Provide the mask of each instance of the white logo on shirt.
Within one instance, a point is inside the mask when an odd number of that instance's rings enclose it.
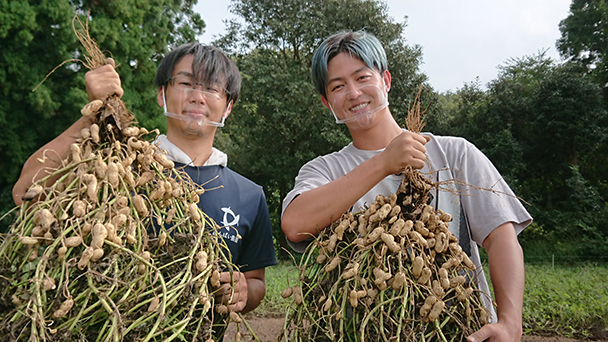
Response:
[[[224,212],[224,215],[222,221],[221,220],[222,225],[228,229],[231,226],[237,225],[238,226],[240,218],[240,215],[235,215],[233,211],[232,211],[230,207],[226,208],[225,207],[220,209]],[[228,223],[228,215],[232,215],[232,221]]]

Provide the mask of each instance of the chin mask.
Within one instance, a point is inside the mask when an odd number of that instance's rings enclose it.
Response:
[[[224,122],[232,106],[232,102],[229,103],[224,114],[222,116],[221,121],[213,121],[208,118],[207,114],[199,112],[195,110],[189,111],[187,110],[181,114],[169,112],[167,109],[167,104],[164,86],[162,90],[164,115],[173,118],[187,122],[188,124],[193,123],[198,124],[198,126],[203,126],[203,125],[215,127],[224,127]],[[199,96],[205,98],[206,101],[221,101],[221,98],[215,94],[203,91],[192,89],[185,89],[187,90],[177,91],[178,95],[178,108],[188,108],[187,101],[193,96]]]
[[[364,125],[369,122],[374,114],[380,111],[388,106],[388,93],[376,85],[365,85],[355,89],[338,95],[329,107],[338,124],[356,122]]]

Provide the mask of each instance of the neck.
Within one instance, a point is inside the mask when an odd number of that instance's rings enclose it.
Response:
[[[201,166],[208,160],[212,153],[213,141],[213,135],[211,138],[195,137],[190,137],[178,134],[174,134],[171,130],[167,130],[167,138],[172,143],[178,147],[192,159],[194,166]]]
[[[388,109],[387,107],[386,110],[376,113],[372,125],[363,129],[355,123],[349,125],[349,130],[353,139],[353,143],[355,147],[361,150],[378,150],[386,148],[391,141],[397,136],[403,132],[403,130],[397,123]]]

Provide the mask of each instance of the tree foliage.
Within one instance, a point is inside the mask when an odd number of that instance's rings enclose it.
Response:
[[[83,22],[88,21],[90,35],[99,45],[102,51],[115,59],[125,92],[123,99],[142,125],[153,128],[165,126],[156,102],[156,91],[152,85],[156,71],[156,64],[171,46],[194,40],[196,35],[202,32],[204,24],[200,16],[192,11],[194,0],[130,0],[120,1],[52,0],[36,1],[14,0],[0,0],[0,124],[3,128],[0,134],[0,157],[3,176],[0,182],[0,193],[2,213],[12,206],[11,190],[20,173],[21,166],[32,153],[62,132],[80,116],[80,110],[87,100],[84,82],[85,69],[79,62],[69,62],[55,70],[35,92],[31,91],[56,67],[66,60],[83,58],[83,49],[73,32],[72,19],[77,12]]]
[[[533,229],[524,233],[531,240],[538,237],[539,231],[554,241],[567,239],[573,243],[569,253],[585,253],[580,247],[595,239],[608,240],[608,213],[606,185],[607,177],[605,146],[608,142],[608,114],[603,106],[601,90],[593,80],[581,73],[571,64],[558,65],[541,51],[539,55],[510,60],[501,67],[498,78],[490,82],[488,91],[481,90],[478,84],[470,84],[451,96],[443,129],[465,137],[477,145],[493,162],[518,195],[526,201],[539,229]],[[596,248],[593,253],[606,253],[605,248]]]
[[[243,75],[242,96],[233,111],[224,132],[230,139],[231,144],[223,147],[231,156],[229,160],[230,166],[265,187],[277,238],[282,239],[279,221],[281,201],[292,187],[299,168],[314,157],[340,149],[350,141],[346,127],[334,123],[333,116],[322,104],[312,85],[309,75],[312,55],[323,39],[340,30],[365,30],[372,33],[382,41],[387,51],[393,82],[389,98],[392,110],[403,124],[408,104],[412,101],[419,88],[427,79],[418,69],[422,58],[419,46],[408,46],[402,36],[405,23],[396,23],[388,16],[386,4],[378,1],[360,0],[302,1],[280,0],[237,0],[231,2],[231,11],[243,20],[230,22],[227,33],[214,43],[233,55]],[[424,93],[429,102],[433,95],[432,90]]]
[[[596,81],[603,89],[604,99],[608,109],[608,2],[605,0],[573,0],[570,7],[570,15],[559,23],[559,28],[561,32],[561,37],[557,42],[557,46],[562,56],[574,63],[581,65]]]

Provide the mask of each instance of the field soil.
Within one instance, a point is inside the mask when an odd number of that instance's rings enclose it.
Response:
[[[279,315],[273,315],[261,316],[250,313],[244,316],[245,320],[259,341],[266,342],[277,342],[283,328],[284,318]],[[578,342],[589,341],[556,336],[549,337],[541,336],[523,336],[521,342]],[[231,322],[225,335],[224,342],[228,342],[235,341],[235,335],[237,331],[237,324]],[[243,342],[256,340],[249,331],[244,323],[241,323],[239,328],[242,335],[242,340]]]

